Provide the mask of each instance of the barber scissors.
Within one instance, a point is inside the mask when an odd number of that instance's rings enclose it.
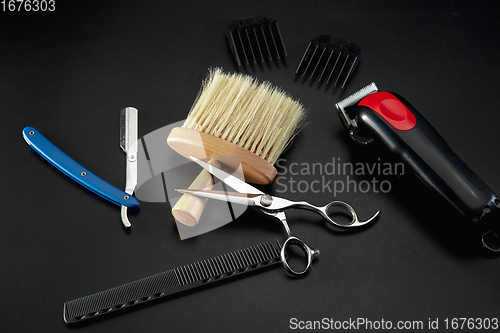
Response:
[[[260,208],[263,212],[280,220],[284,227],[288,237],[281,248],[281,259],[286,272],[292,276],[301,276],[307,272],[314,258],[319,255],[320,251],[311,248],[300,239],[293,235],[288,225],[286,216],[284,210],[291,208],[307,209],[315,212],[322,216],[328,223],[335,227],[344,229],[364,226],[370,223],[379,215],[380,211],[376,213],[369,219],[365,221],[360,221],[354,209],[347,203],[340,201],[333,201],[322,207],[315,206],[305,201],[295,202],[265,193],[234,176],[191,156],[190,158],[195,162],[237,192],[232,192],[209,190],[176,189],[177,192],[185,193],[207,198],[213,199]],[[303,270],[299,271],[292,269],[288,263],[286,253],[286,248],[291,245],[296,245],[303,251],[307,259],[307,264]],[[345,224],[336,222],[332,217],[332,207],[342,207],[350,212],[352,218],[350,222]]]

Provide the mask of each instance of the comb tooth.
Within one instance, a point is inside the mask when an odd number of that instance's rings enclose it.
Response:
[[[234,37],[233,31],[229,30],[229,34],[230,38],[229,39],[230,45],[233,50],[234,55],[236,59],[238,67],[242,67],[242,63],[239,56],[236,44]]]
[[[225,255],[221,255],[219,258],[220,261],[223,268],[223,274],[225,274],[231,270],[229,264],[226,259]]]
[[[139,288],[134,288],[130,287],[127,289],[128,293],[128,294],[127,298],[132,301],[129,303],[132,304],[138,299],[138,295],[144,295],[144,291],[146,282],[144,283],[142,283]]]
[[[233,264],[230,256],[228,255],[230,254],[225,254],[224,256],[227,267],[228,265],[229,271],[227,272],[231,272],[235,270],[235,266]]]
[[[208,277],[207,273],[204,268],[201,264],[201,262],[198,262],[194,264],[193,265],[196,270],[196,274],[197,273],[199,278],[197,279],[200,281],[204,280]]]
[[[272,255],[269,248],[269,243],[265,243],[261,245],[261,249],[264,253],[264,256],[268,259],[272,257]]]
[[[300,60],[299,64],[296,69],[294,75],[297,75],[299,72],[300,68],[302,65],[302,64],[306,58],[308,53],[311,48],[312,44],[312,41],[310,41],[306,48],[306,52],[305,50],[304,54]]]
[[[279,256],[280,254],[273,245],[274,244],[270,242],[265,244],[265,248],[266,248],[268,252],[268,256],[270,259],[274,257]]]
[[[254,25],[252,28],[254,35],[255,39],[257,42],[257,47],[259,51],[261,62],[264,63],[265,61],[264,54],[263,56],[262,50],[258,36],[257,31]]]
[[[234,256],[238,262],[238,267],[239,265],[240,269],[245,266],[245,264],[241,254],[241,251],[237,251],[233,252],[233,254]]]
[[[206,260],[206,263],[210,270],[211,276],[216,276],[218,274],[216,268],[215,264],[213,262],[212,258]]]
[[[177,277],[178,278],[181,285],[183,286],[188,284],[189,282],[189,280],[184,269],[184,266],[180,267],[175,269],[175,270]]]
[[[251,38],[250,40],[250,35],[248,31],[248,27],[245,27],[244,29],[247,40],[251,55],[252,55],[253,63],[256,64],[257,62],[253,48]]]
[[[238,32],[238,36],[240,41],[241,47],[244,57],[246,64],[249,65],[249,61],[247,55],[243,41],[243,38],[242,38],[240,30],[236,31]]]
[[[318,43],[315,48],[309,61],[302,76],[303,77],[305,76],[309,68],[309,67],[311,64],[318,49],[319,45]]]
[[[335,49],[332,49],[332,51],[330,53],[320,76],[317,83],[320,84],[324,74],[333,55],[335,51]]]
[[[282,246],[278,240],[276,238],[275,242],[276,248],[274,248],[274,246],[273,245],[273,249],[275,249],[277,257],[278,256],[279,258],[281,254],[282,253],[280,253],[282,249]]]
[[[264,243],[259,246],[260,252],[262,255],[264,259],[268,260],[270,257],[270,253],[268,247],[268,243]]]
[[[277,257],[280,258],[280,252],[281,248],[280,243],[276,240],[275,239],[275,244],[270,242],[269,244],[268,242],[268,247],[271,253],[271,258]]]
[[[210,261],[204,260],[203,262],[206,266],[211,276],[212,276],[216,275],[212,265]]]
[[[246,252],[247,257],[249,264],[249,266],[252,266],[254,263],[254,256],[252,252],[252,249],[250,248],[248,248]]]
[[[354,70],[354,69],[358,62],[359,58],[360,57],[356,56],[352,63],[346,76],[344,80],[340,89],[343,90],[350,76]]]
[[[326,86],[328,86],[332,76],[339,61],[341,57],[342,53],[341,50],[338,55],[334,65],[329,76],[325,85]]]
[[[225,273],[231,272],[233,269],[232,265],[231,267],[231,263],[228,259],[227,255],[225,254],[221,257],[223,262],[224,262],[224,267],[225,265],[226,269]]]
[[[196,271],[193,265],[194,264],[191,264],[187,266],[189,272],[193,282],[198,281],[200,280],[199,276],[198,276]]]
[[[187,266],[186,265],[186,269],[190,277],[191,281],[191,283],[198,281],[198,278],[195,271],[194,272],[193,265],[191,264]]]
[[[337,85],[338,81],[340,78],[343,72],[350,55],[348,53],[341,68],[337,77],[333,86],[335,88]]]
[[[230,254],[232,259],[236,266],[236,270],[238,270],[242,268],[243,266],[236,252],[233,252]]]
[[[202,271],[200,269],[198,265],[200,264],[198,263],[195,263],[191,264],[192,269],[194,274],[196,278],[196,281],[200,281],[204,279],[204,275]]]
[[[259,256],[261,264],[262,263],[266,261],[266,257],[267,257],[261,246],[256,246],[256,250]]]
[[[260,246],[255,246],[254,249],[254,253],[255,251],[257,258],[260,260],[258,261],[263,261],[265,257],[262,252]]]
[[[230,268],[230,271],[234,271],[236,270],[236,266],[234,265],[231,257],[230,254],[226,254],[225,257],[228,264]]]
[[[248,253],[248,249],[247,249],[241,253],[243,258],[245,262],[245,266],[251,266],[251,260],[249,258]]]
[[[218,256],[217,259],[217,261],[220,267],[220,270],[221,274],[225,274],[227,271],[228,270],[227,267],[226,267],[222,256]]]
[[[287,53],[283,39],[278,25],[277,21],[274,22],[276,30],[279,40],[280,44],[282,47],[283,52],[285,59],[288,56]]]
[[[216,259],[217,258],[211,258],[211,261],[213,266],[216,273],[215,275],[221,275],[222,273],[221,269],[220,268],[219,264]]]
[[[261,30],[266,47],[268,53],[268,57],[270,61],[273,61],[271,52],[268,41],[267,40],[266,33],[264,27],[264,26],[261,25]]]
[[[280,57],[278,48],[274,34],[271,26],[272,22],[269,22],[267,25],[269,32],[271,36],[276,54],[277,59],[281,59]]]
[[[266,256],[264,250],[263,252],[262,246],[257,246],[255,247],[258,254],[259,259],[260,257],[260,262],[262,262],[266,260]]]
[[[204,280],[205,278],[205,274],[201,268],[200,267],[200,262],[199,264],[198,262],[193,264],[193,268],[198,278],[198,281]]]
[[[218,264],[220,275],[224,274],[226,270],[226,269],[222,261],[220,256],[219,255],[216,259],[217,264]]]
[[[188,283],[188,278],[185,273],[184,271],[184,267],[181,267],[176,270],[181,274],[179,274],[180,276],[181,284],[184,285],[188,284],[189,282]]]
[[[204,280],[208,278],[209,275],[202,263],[203,262],[198,262],[195,264],[197,269],[200,274],[201,278],[200,280]]]
[[[250,247],[248,253],[250,257],[251,266],[255,265],[255,264],[257,261],[256,255],[255,254],[253,246],[251,249]]]
[[[209,276],[213,275],[210,269],[209,265],[207,265],[206,260],[202,260],[204,261],[200,262],[200,265],[205,273],[205,278],[206,280]]]
[[[225,274],[230,271],[231,271],[229,264],[226,259],[225,255],[221,255],[223,256],[220,256],[220,260],[223,267],[223,274]]]
[[[351,63],[351,64],[342,84],[341,89],[342,91],[350,77],[354,71],[359,61],[359,57],[361,52],[361,50],[358,45],[351,43],[350,43],[346,45],[347,49],[351,58],[355,57],[354,58],[354,59]]]
[[[300,61],[298,66],[294,74],[295,75],[297,75],[299,72],[300,68],[302,65],[312,45],[312,41],[310,41],[302,57],[301,61]]]
[[[203,271],[203,280],[205,280],[209,278],[210,276],[210,271],[208,270],[206,264],[205,266],[205,261],[201,261],[198,263],[200,271]]]
[[[215,267],[216,275],[214,276],[218,276],[223,274],[223,270],[222,267],[221,267],[217,257],[213,258],[212,259],[213,264]]]
[[[95,303],[95,299],[92,299],[90,303],[82,308],[83,313],[87,316],[91,313],[94,313],[95,311],[94,305]]]
[[[317,69],[318,68],[322,58],[326,50],[326,48],[324,48],[318,60],[317,61],[316,66],[315,66],[311,75],[309,79],[310,81],[312,80]]]
[[[245,253],[245,257],[248,263],[248,266],[251,266],[253,264],[253,260],[250,248],[248,249],[246,249],[244,255]]]
[[[259,261],[257,254],[256,255],[255,249],[253,246],[251,249],[250,247],[250,251],[252,256],[253,263],[251,264],[254,265],[258,263]]]

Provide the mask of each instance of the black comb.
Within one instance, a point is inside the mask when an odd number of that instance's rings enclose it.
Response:
[[[313,80],[315,76],[319,75],[317,83],[321,84],[324,80],[327,87],[333,82],[333,88],[337,87],[341,82],[340,89],[343,90],[348,80],[356,68],[359,61],[361,50],[357,44],[349,43],[344,39],[335,39],[328,35],[320,35],[310,41],[296,70],[295,75],[302,73],[302,77],[309,76],[309,80]]]
[[[264,63],[267,61],[282,60],[287,57],[287,53],[285,47],[277,21],[267,17],[253,17],[232,21],[226,25],[226,29],[228,41],[238,67],[251,64]]]
[[[87,296],[64,303],[63,314],[64,321],[68,324],[77,322],[102,315],[164,297],[179,292],[201,286],[262,268],[281,263],[280,253],[281,245],[277,240],[273,242],[268,242],[201,261],[174,269],[113,288]]]

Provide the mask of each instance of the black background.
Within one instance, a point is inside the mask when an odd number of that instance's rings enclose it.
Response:
[[[283,157],[289,163],[329,163],[333,157],[348,162],[392,161],[391,157],[376,147],[365,148],[350,142],[335,112],[334,103],[374,80],[380,89],[399,92],[431,122],[460,157],[496,192],[500,192],[498,145],[498,89],[500,85],[499,42],[500,7],[496,1],[181,1],[56,1],[56,12],[0,12],[0,108],[2,113],[0,163],[2,222],[0,226],[0,332],[60,332],[72,329],[82,332],[237,331],[288,331],[291,317],[306,320],[365,318],[374,321],[428,321],[438,319],[443,331],[445,318],[500,317],[500,259],[483,255],[458,214],[411,176],[389,178],[393,187],[389,193],[344,193],[335,197],[330,193],[283,193],[286,198],[322,204],[334,199],[348,201],[364,219],[381,209],[379,221],[359,233],[340,233],[327,228],[320,217],[305,210],[287,213],[293,232],[322,253],[305,279],[290,279],[278,268],[161,302],[70,328],[63,323],[62,308],[64,302],[176,267],[285,236],[279,223],[253,209],[221,229],[181,242],[168,204],[142,202],[140,211],[129,214],[133,227],[128,233],[120,223],[119,208],[72,182],[31,150],[20,135],[24,126],[33,126],[81,164],[120,189],[125,184],[125,157],[119,146],[119,111],[126,106],[138,107],[140,136],[185,118],[209,67],[220,66],[227,70],[237,70],[225,37],[225,25],[231,20],[251,16],[269,16],[278,20],[289,56],[284,63],[245,69],[251,74],[279,86],[301,101],[309,111],[306,127]],[[296,79],[293,73],[310,38],[324,33],[356,42],[363,50],[359,67],[344,92],[320,89]],[[302,179],[312,182],[319,175],[304,175]],[[266,189],[273,194],[275,183]]]

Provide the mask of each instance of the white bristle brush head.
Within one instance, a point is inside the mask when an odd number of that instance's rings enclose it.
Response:
[[[294,99],[281,89],[272,85],[268,82],[260,82],[251,76],[239,73],[225,73],[219,68],[210,69],[208,77],[204,81],[202,87],[188,115],[183,127],[206,133],[238,145],[261,157],[273,165],[287,147],[299,130],[305,117],[305,109],[299,101]]]

